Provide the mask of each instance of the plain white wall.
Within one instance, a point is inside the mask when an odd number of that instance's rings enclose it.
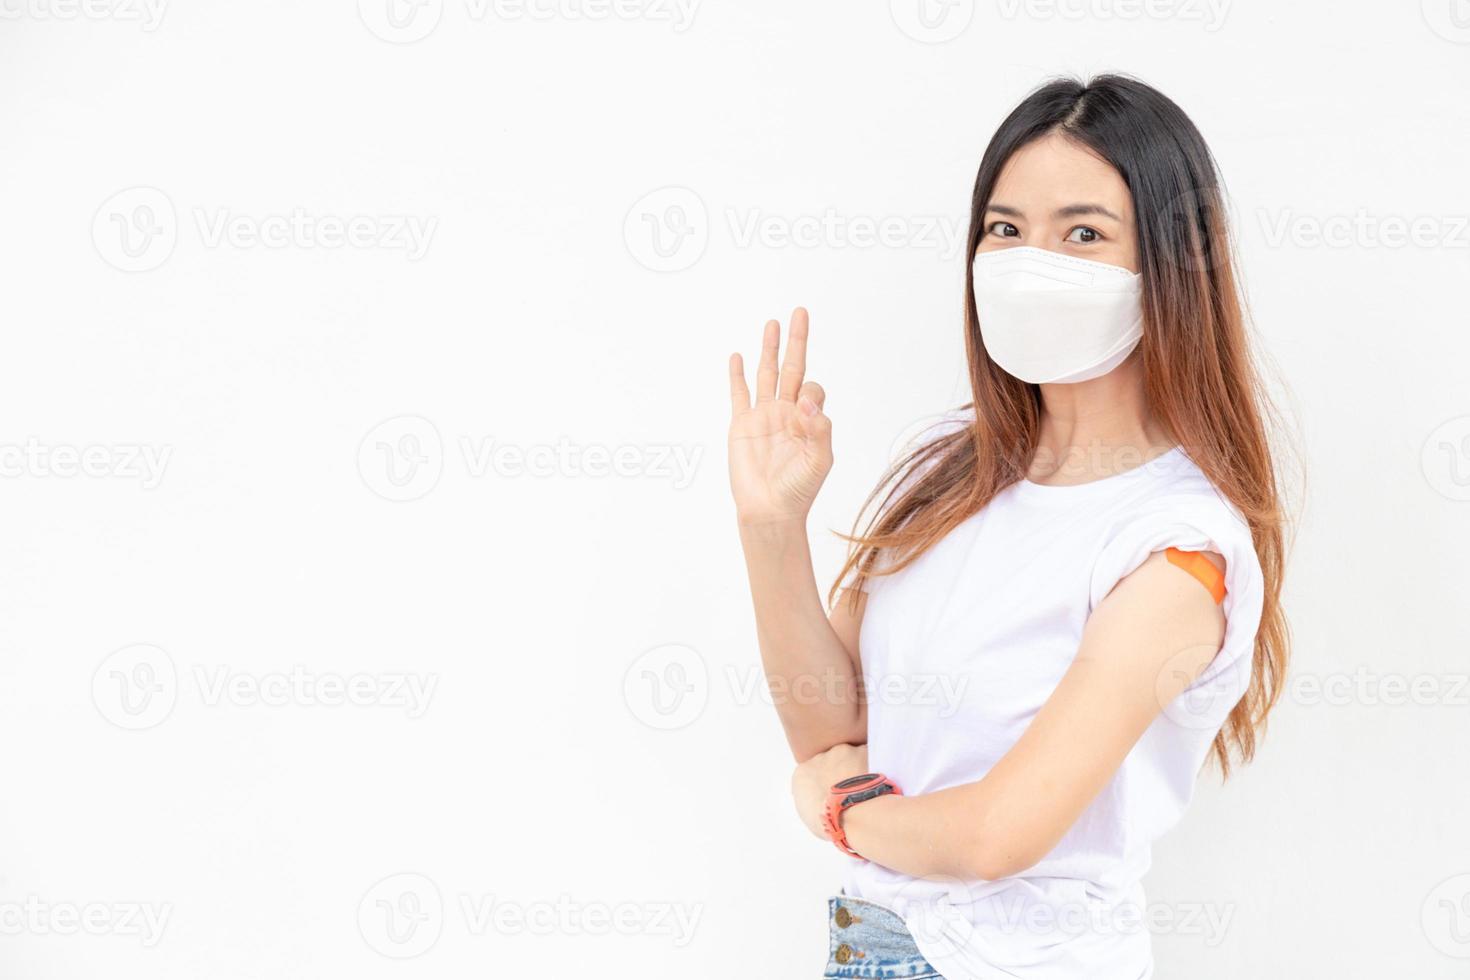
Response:
[[[1321,5],[1195,0],[936,0],[804,5],[762,0],[423,0],[421,5],[2,0],[0,197],[5,366],[0,398],[0,733],[7,748],[0,830],[0,974],[19,977],[817,976],[826,953],[824,898],[836,885],[838,857],[799,828],[786,796],[790,761],[761,684],[724,469],[725,355],[755,350],[761,322],[802,302],[813,311],[812,375],[828,387],[838,461],[812,519],[824,585],[842,552],[825,528],[846,528],[902,432],[965,399],[959,323],[967,198],[981,151],[1005,111],[1049,74],[1124,69],[1160,87],[1189,111],[1216,151],[1230,188],[1251,307],[1298,421],[1310,488],[1286,587],[1296,640],[1293,684],[1257,763],[1221,790],[1208,778],[1184,824],[1158,847],[1149,895],[1165,912],[1207,908],[1229,917],[1223,935],[1182,925],[1156,938],[1161,977],[1460,977],[1470,965],[1470,727],[1465,596],[1470,587],[1470,342],[1463,299],[1470,272],[1470,18],[1462,0]]]

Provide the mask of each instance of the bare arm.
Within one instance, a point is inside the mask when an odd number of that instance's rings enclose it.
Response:
[[[758,641],[763,665],[787,739],[799,763],[838,744],[866,741],[866,714],[861,702],[856,618],[842,601],[829,621],[813,571],[806,525],[809,509],[831,465],[831,422],[822,412],[824,393],[819,385],[804,380],[808,316],[803,309],[793,312],[785,361],[778,370],[780,326],[775,320],[766,323],[753,405],[739,353],[730,360],[732,416],[729,438],[730,477],[754,607]]]
[[[741,529],[755,612],[759,649],[776,708],[795,758],[799,763],[840,743],[866,742],[866,714],[857,683],[860,674],[856,646],[856,620],[841,601],[829,619],[823,608],[812,568],[805,528],[762,526]],[[845,644],[837,626],[852,635],[851,649]]]

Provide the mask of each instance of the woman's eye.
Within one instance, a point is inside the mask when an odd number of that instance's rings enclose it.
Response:
[[[1071,231],[1067,237],[1066,241],[1083,244],[1089,244],[1095,242],[1101,238],[1100,234],[1094,229],[1084,226],[1079,226]]]
[[[1001,237],[1019,237],[1020,231],[1012,224],[1004,221],[992,223],[989,230],[991,234]]]

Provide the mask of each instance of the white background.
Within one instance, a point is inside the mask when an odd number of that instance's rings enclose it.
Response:
[[[761,686],[724,465],[727,352],[755,353],[761,321],[804,303],[813,313],[812,375],[828,388],[838,462],[811,520],[823,586],[837,567],[844,530],[902,432],[965,399],[960,321],[963,256],[934,229],[962,235],[979,154],[1005,112],[1049,74],[1124,69],[1160,87],[1193,115],[1227,175],[1251,307],[1299,432],[1308,486],[1285,594],[1296,637],[1293,683],[1256,764],[1221,789],[1207,775],[1189,817],[1157,850],[1150,899],[1182,923],[1155,938],[1160,977],[1464,977],[1470,968],[1470,697],[1465,596],[1470,589],[1470,341],[1463,298],[1470,275],[1470,12],[1463,0],[1333,5],[1187,0],[991,3],[912,1],[867,4],[624,0],[620,8],[485,6],[473,0],[429,0],[390,23],[385,0],[131,5],[133,0],[3,0],[0,27],[0,263],[4,279],[4,380],[0,392],[0,736],[6,749],[0,825],[0,975],[7,977],[817,977],[826,953],[825,904],[840,858],[798,826],[786,794],[790,760]],[[1230,917],[1222,936],[1182,919],[1198,908]],[[395,229],[407,219],[428,230],[418,255]],[[336,243],[331,225],[356,218],[357,245]],[[352,703],[328,704],[335,683],[364,685]],[[865,240],[862,224],[888,220],[887,242]],[[817,218],[838,230],[793,242]],[[128,910],[166,916],[160,935]],[[406,677],[433,687],[407,700]]]

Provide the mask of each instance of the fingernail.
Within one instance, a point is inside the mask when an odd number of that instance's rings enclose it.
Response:
[[[806,396],[802,396],[799,401],[799,407],[803,414],[809,416],[815,415],[818,410],[815,402]]]

